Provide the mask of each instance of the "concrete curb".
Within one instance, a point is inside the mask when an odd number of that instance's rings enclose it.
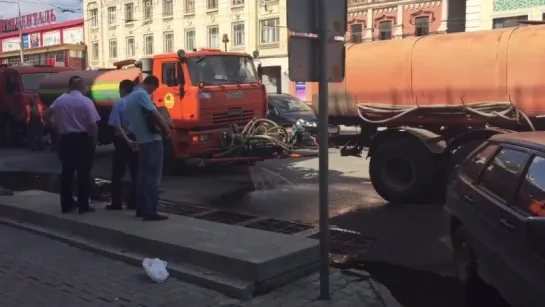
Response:
[[[122,221],[123,214],[109,220],[109,214],[85,216],[66,216],[58,214],[48,214],[49,208],[28,203],[36,198],[36,194],[23,196],[9,205],[0,202],[0,223],[22,229],[85,249],[121,261],[140,266],[144,255],[161,258],[169,262],[168,270],[174,277],[212,289],[242,300],[249,300],[255,295],[263,293],[316,271],[319,263],[315,260],[317,244],[306,241],[302,238],[286,236],[264,232],[260,233],[250,229],[181,217],[172,216],[172,223],[164,224],[162,232],[149,236],[139,236],[142,229],[123,231],[123,227],[113,225]],[[288,241],[293,248],[280,253],[279,259],[266,253],[263,259],[254,252],[245,251],[253,245],[235,242],[247,242],[249,235],[265,243],[257,244],[255,250],[277,249],[277,244]],[[160,239],[165,230],[172,231],[185,231],[185,238],[194,238],[187,241]],[[124,224],[126,229],[138,227],[133,221],[135,213],[126,212],[131,224]],[[225,241],[234,243],[218,249],[208,250],[202,246],[215,246]],[[38,203],[47,201],[47,195],[39,194]],[[231,247],[234,251],[241,249],[243,257],[239,258],[237,252],[230,252]],[[203,237],[203,242],[199,243],[194,239]],[[223,231],[219,238],[214,235],[219,231]],[[4,201],[11,199],[18,196],[8,196]],[[155,229],[160,226],[151,226],[144,224],[148,227]],[[197,235],[207,231],[208,235]],[[267,238],[272,239],[271,243],[267,243]],[[186,245],[193,241],[195,245]]]
[[[5,218],[0,218],[0,224],[23,230],[61,242],[71,245],[84,250],[104,256],[113,260],[124,262],[133,265],[141,267],[144,256],[133,252],[128,252],[121,250],[117,250],[113,247],[95,242],[73,235],[67,235],[59,231],[52,230]],[[233,279],[232,277],[224,276],[218,276],[217,272],[212,275],[203,274],[204,269],[189,265],[182,265],[170,263],[167,268],[170,276],[211,289],[221,292],[228,296],[243,300],[251,300],[253,297],[254,288],[251,282]]]

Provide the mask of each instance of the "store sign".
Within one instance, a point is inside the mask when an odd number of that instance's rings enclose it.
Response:
[[[61,43],[61,32],[59,31],[53,31],[51,32],[47,32],[42,34],[43,46],[46,46],[57,45]]]
[[[51,9],[46,11],[35,13],[25,15],[21,16],[21,23],[23,29],[34,27],[56,22],[56,15],[54,9]],[[18,30],[18,16],[13,18],[0,20],[0,32],[7,32],[14,31]]]

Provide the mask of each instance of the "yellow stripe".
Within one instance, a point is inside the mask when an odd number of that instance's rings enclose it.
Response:
[[[92,90],[118,90],[119,88],[119,84],[104,84],[98,83],[100,84],[96,84],[92,85]]]

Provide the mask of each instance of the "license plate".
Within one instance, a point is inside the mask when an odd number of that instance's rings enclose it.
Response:
[[[338,127],[329,127],[328,129],[329,133],[338,133],[339,130]]]

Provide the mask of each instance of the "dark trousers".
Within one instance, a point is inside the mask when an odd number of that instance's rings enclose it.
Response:
[[[61,184],[61,207],[63,211],[71,210],[76,205],[82,210],[89,208],[89,200],[91,188],[90,180],[89,180],[93,163],[95,150],[95,145],[92,138],[86,133],[70,133],[61,135],[59,141],[60,158],[62,163]],[[75,171],[77,174],[77,185],[78,191],[76,203],[74,203],[72,191]]]
[[[153,216],[157,215],[157,211],[159,194],[159,184],[162,177],[163,155],[163,141],[154,141],[147,143],[139,144],[139,171],[137,183],[137,214],[144,216]]]
[[[112,165],[111,185],[112,201],[112,207],[121,208],[123,199],[122,182],[127,166],[129,170],[131,178],[131,186],[127,200],[127,208],[136,208],[136,189],[138,169],[138,152],[133,152],[124,139],[120,137],[115,137],[114,142],[115,152],[114,150]]]

